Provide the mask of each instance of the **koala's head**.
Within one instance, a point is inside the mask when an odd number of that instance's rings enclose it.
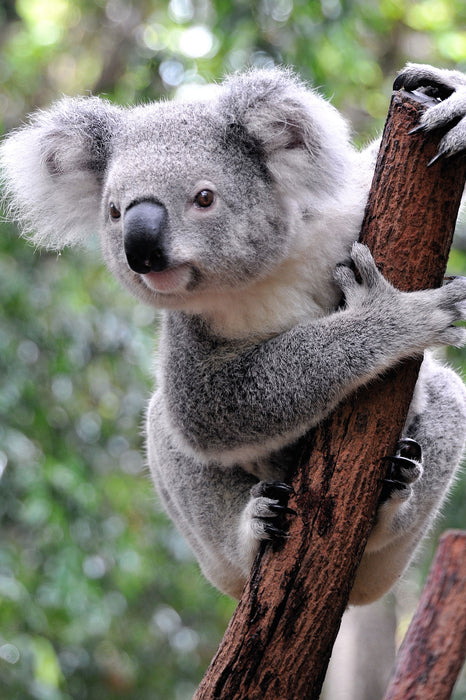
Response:
[[[34,115],[27,125],[9,135],[0,148],[0,164],[11,213],[37,244],[56,249],[82,240],[92,231],[99,230],[105,259],[114,273],[132,292],[149,303],[170,308],[189,308],[191,298],[206,299],[216,291],[243,287],[272,273],[289,255],[299,253],[293,221],[322,210],[323,203],[336,197],[346,175],[349,148],[346,125],[334,109],[285,70],[247,72],[230,78],[205,99],[191,102],[161,102],[124,109],[97,98],[65,98],[49,110]]]

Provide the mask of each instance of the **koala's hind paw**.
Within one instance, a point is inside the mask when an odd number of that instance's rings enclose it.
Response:
[[[297,515],[296,511],[288,507],[288,500],[293,491],[292,487],[282,482],[268,482],[262,481],[252,487],[251,492],[253,499],[251,504],[250,515],[252,519],[252,527],[254,534],[259,540],[268,539],[283,539],[288,537],[288,521],[286,516],[291,515]]]
[[[383,503],[389,500],[398,500],[403,501],[408,499],[411,494],[411,486],[422,474],[422,449],[418,442],[409,438],[402,438],[398,443],[398,447],[396,455],[385,458],[389,461],[389,470],[387,476],[383,481],[383,485],[379,503]]]
[[[422,475],[422,451],[418,442],[408,438],[404,438],[399,441],[395,455],[386,458],[389,462],[387,476],[384,480],[375,524],[366,546],[366,553],[376,552],[390,544],[402,533],[409,530],[412,514],[412,498],[415,485]]]

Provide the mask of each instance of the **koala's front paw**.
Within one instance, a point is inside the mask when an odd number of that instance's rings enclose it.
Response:
[[[401,71],[395,80],[393,86],[395,90],[402,88],[412,91],[418,90],[439,100],[438,104],[428,108],[422,116],[418,127],[412,131],[423,130],[431,130],[441,127],[453,126],[440,141],[438,155],[429,163],[431,164],[440,157],[453,155],[466,149],[466,74],[456,71],[437,69],[427,65],[415,64],[410,64]]]
[[[378,269],[367,246],[356,242],[351,248],[351,257],[360,275],[361,281],[357,280],[354,271],[346,264],[337,265],[334,271],[334,280],[343,293],[346,309],[354,311],[359,319],[365,319],[367,332],[372,328],[377,328],[378,337],[372,340],[374,349],[376,340],[383,341],[385,349],[392,348],[396,359],[422,352],[428,347],[439,345],[451,345],[460,347],[466,344],[466,328],[455,326],[455,322],[466,320],[466,278],[460,277],[448,278],[443,286],[439,288],[414,292],[402,292],[396,289],[386,280]]]
[[[251,525],[253,533],[258,540],[271,539],[282,539],[288,536],[288,526],[287,515],[296,515],[296,511],[288,507],[288,500],[293,491],[292,487],[282,482],[268,482],[262,481],[252,487],[251,492],[253,499],[250,504],[249,515],[251,519]]]
[[[361,283],[357,280],[353,269],[344,263],[338,264],[334,270],[333,274],[334,280],[343,293],[346,307],[350,307],[363,304],[379,292],[387,291],[392,289],[391,285],[387,282],[377,267],[370,251],[367,246],[356,241],[351,248],[351,258],[361,278]]]
[[[387,476],[383,481],[380,504],[390,500],[406,501],[411,496],[412,488],[412,484],[418,480],[422,474],[422,449],[418,442],[409,438],[402,438],[398,444],[398,450],[394,456],[387,457],[389,464],[389,468]]]

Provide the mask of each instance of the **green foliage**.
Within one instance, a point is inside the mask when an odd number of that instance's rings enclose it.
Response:
[[[144,464],[141,425],[151,385],[157,322],[154,313],[129,298],[102,267],[94,249],[60,254],[35,253],[10,226],[0,224],[0,528],[0,693],[2,700],[52,700],[118,698],[181,700],[190,697],[215,649],[235,605],[205,583],[188,550],[160,510]],[[466,6],[462,0],[260,0],[173,0],[162,4],[145,0],[136,4],[123,0],[0,0],[0,128],[11,129],[34,107],[45,105],[62,94],[105,93],[116,102],[125,103],[182,93],[248,64],[289,63],[326,93],[349,116],[364,139],[383,124],[392,77],[407,59],[463,68],[466,64]],[[465,527],[464,485],[458,483],[442,526]],[[457,249],[451,257],[451,272],[466,273],[466,255]],[[451,356],[459,366],[465,361],[463,352]]]
[[[17,123],[32,106],[46,104],[63,93],[105,92],[118,102],[131,102],[188,89],[193,85],[220,78],[223,74],[248,64],[261,65],[280,61],[296,66],[304,76],[323,88],[336,104],[350,111],[358,129],[373,132],[374,122],[380,126],[386,114],[386,101],[393,75],[408,60],[443,64],[466,63],[466,7],[463,0],[384,0],[376,4],[370,0],[263,0],[253,3],[240,0],[171,0],[167,3],[138,2],[137,6],[123,0],[20,0],[13,6],[10,1],[3,4],[3,26],[0,18],[0,39],[3,45],[0,60],[0,82],[3,87],[0,103],[0,118],[8,128]]]

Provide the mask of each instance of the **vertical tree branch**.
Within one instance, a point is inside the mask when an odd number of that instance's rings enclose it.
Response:
[[[318,699],[331,651],[373,521],[384,473],[383,457],[393,453],[402,431],[420,363],[408,362],[342,404],[330,418],[308,437],[311,456],[300,465],[293,482],[296,493],[295,507],[300,515],[292,523],[287,544],[274,552],[272,547],[263,547],[226,634],[195,696],[196,700],[218,698],[231,700]],[[393,94],[360,239],[371,247],[376,261],[392,284],[407,290],[439,285],[442,281],[466,174],[465,159],[445,160],[428,169],[427,164],[436,153],[441,133],[408,135],[418,121],[423,106],[404,92]]]
[[[404,639],[398,655],[395,671],[383,700],[425,700],[430,697],[439,700],[449,700],[455,683],[466,656],[466,533],[459,531],[448,531],[441,539],[433,562],[416,612]]]

